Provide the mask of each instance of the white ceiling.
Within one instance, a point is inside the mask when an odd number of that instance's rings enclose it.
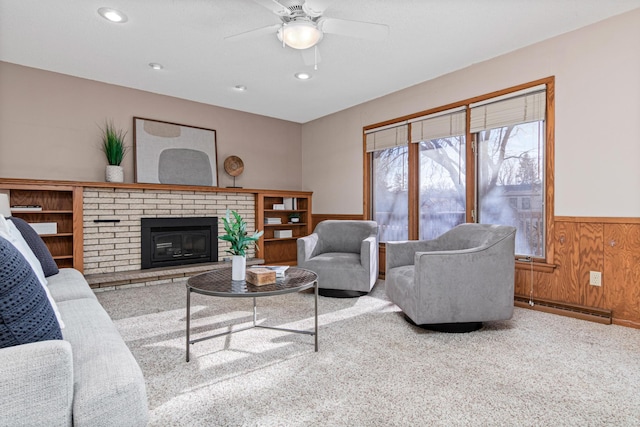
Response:
[[[334,0],[325,11],[325,17],[387,24],[391,31],[385,41],[373,41],[327,34],[319,45],[321,60],[317,71],[303,62],[300,52],[284,47],[272,33],[244,41],[227,41],[225,37],[280,22],[279,18],[264,7],[250,0],[0,0],[0,60],[252,113],[303,123],[505,53],[639,7],[640,0]],[[96,13],[101,6],[122,10],[130,18],[126,24],[112,24]],[[310,71],[314,76],[308,81],[295,80],[294,74],[300,71]],[[161,63],[166,68],[157,72],[148,67],[151,62]],[[244,84],[249,90],[240,93],[232,88]]]

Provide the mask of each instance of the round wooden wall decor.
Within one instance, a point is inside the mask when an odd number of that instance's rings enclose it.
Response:
[[[233,177],[236,177],[243,173],[244,165],[242,159],[237,156],[230,156],[225,159],[224,164],[224,169],[226,173]]]

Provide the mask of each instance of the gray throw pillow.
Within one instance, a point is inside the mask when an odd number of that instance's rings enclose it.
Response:
[[[47,340],[62,339],[61,330],[52,307],[43,288],[34,272],[26,259],[9,241],[0,236],[0,348]]]
[[[48,277],[58,273],[59,269],[48,248],[41,237],[37,233],[27,222],[20,218],[14,217],[6,218],[12,221],[21,234],[36,257],[42,266],[45,277]]]

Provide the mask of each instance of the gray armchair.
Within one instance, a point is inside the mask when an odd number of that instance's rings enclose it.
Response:
[[[423,241],[387,242],[386,247],[386,292],[391,301],[401,308],[408,320],[417,325],[430,329],[449,332],[467,332],[481,328],[484,321],[506,320],[512,317],[514,304],[515,244],[516,228],[509,226],[478,224],[461,224],[433,240]]]
[[[319,294],[326,296],[339,297],[354,297],[366,294],[374,287],[378,274],[378,244],[377,235],[378,227],[376,222],[372,221],[340,220],[326,220],[319,223],[312,234],[297,240],[297,266],[315,272],[318,276]]]

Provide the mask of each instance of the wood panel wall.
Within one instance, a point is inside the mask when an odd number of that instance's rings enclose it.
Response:
[[[529,297],[533,288],[533,298],[553,301],[563,304],[599,309],[610,310],[613,323],[640,328],[640,218],[600,218],[578,217],[556,217],[554,235],[554,261],[556,268],[551,271],[530,271],[524,263],[519,263],[516,272],[515,294],[522,296]],[[602,273],[602,283],[601,287],[590,285],[590,271],[598,271]]]

